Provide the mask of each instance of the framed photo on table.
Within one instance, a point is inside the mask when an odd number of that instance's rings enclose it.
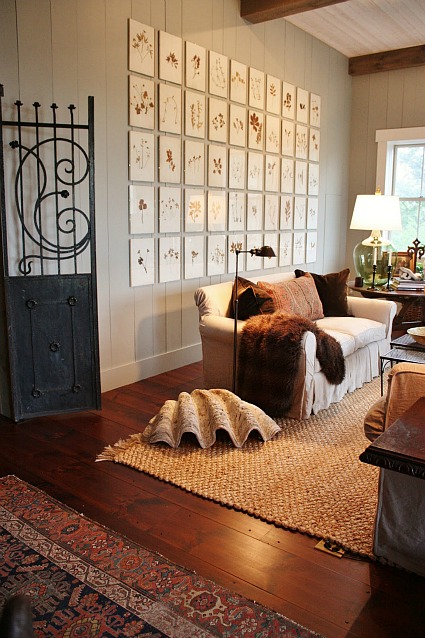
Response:
[[[414,260],[413,257],[406,252],[402,252],[398,251],[397,254],[396,262],[393,270],[392,277],[398,277],[400,274],[400,267],[405,267],[411,269],[413,272],[413,264]],[[388,259],[388,253],[383,251],[382,260],[383,258],[383,263],[387,263]]]

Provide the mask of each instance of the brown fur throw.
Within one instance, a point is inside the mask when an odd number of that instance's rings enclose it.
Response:
[[[311,321],[300,316],[281,313],[275,313],[268,315],[260,315],[252,317],[246,321],[239,340],[237,385],[238,394],[241,398],[258,406],[271,416],[277,417],[284,416],[292,406],[294,389],[300,358],[302,337],[306,331],[311,331],[317,338],[317,357],[325,376],[331,384],[338,385],[345,378],[345,362],[340,344],[332,337],[319,328]]]

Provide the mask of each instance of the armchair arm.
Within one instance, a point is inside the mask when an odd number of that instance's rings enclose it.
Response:
[[[393,320],[396,314],[397,306],[395,302],[382,299],[370,299],[361,297],[349,296],[347,298],[349,312],[356,317],[361,317],[374,320],[386,325],[386,338],[390,340]]]
[[[399,363],[394,366],[389,373],[388,378],[388,386],[384,429],[386,429],[421,397],[425,395],[425,366],[421,364],[409,363]]]

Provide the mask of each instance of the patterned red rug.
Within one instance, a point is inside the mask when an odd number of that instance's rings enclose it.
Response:
[[[0,609],[9,597],[17,593],[27,594],[31,599],[34,619],[34,629],[36,637],[91,638],[100,637],[111,638],[120,636],[162,638],[206,638],[214,636],[254,638],[294,637],[311,638],[318,635],[300,626],[284,617],[176,565],[64,506],[43,492],[13,476],[8,476],[0,480]]]

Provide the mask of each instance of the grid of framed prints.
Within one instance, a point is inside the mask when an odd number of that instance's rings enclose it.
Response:
[[[320,96],[283,80],[164,31],[157,31],[148,25],[129,19],[128,28],[128,149],[129,178],[128,197],[130,244],[130,284],[135,286],[234,273],[236,249],[247,250],[267,244],[275,248],[276,258],[253,261],[242,255],[239,264],[247,270],[314,263],[317,257],[317,247],[321,105]]]

